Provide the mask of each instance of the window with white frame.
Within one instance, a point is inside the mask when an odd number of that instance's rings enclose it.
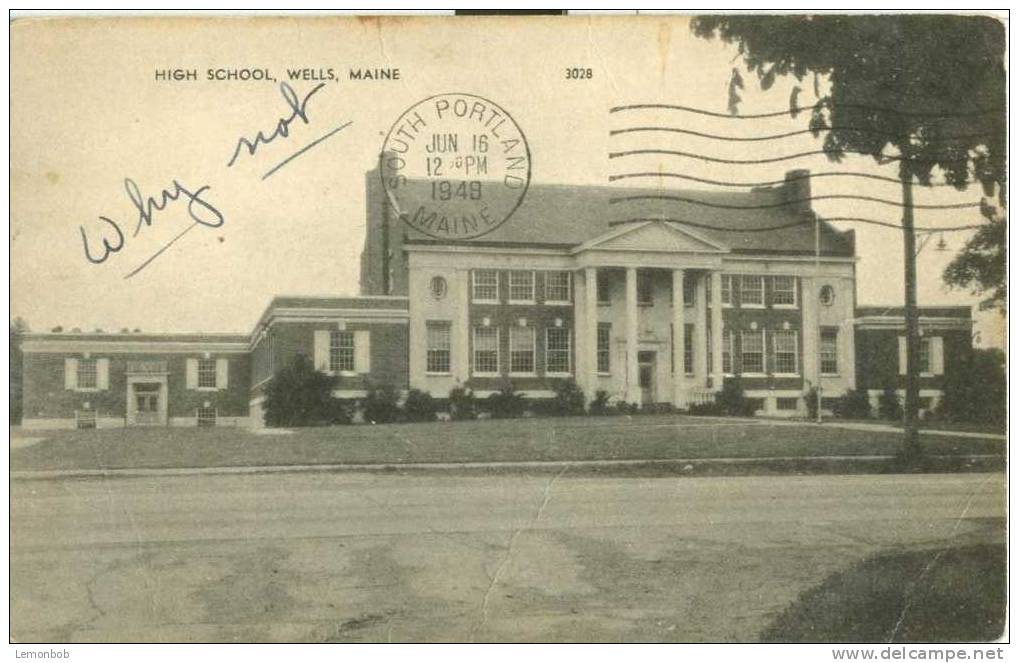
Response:
[[[330,371],[334,373],[349,372],[355,372],[355,346],[354,333],[351,331],[342,331],[334,330],[330,332]]]
[[[637,276],[637,301],[639,305],[645,306],[649,306],[653,305],[653,283],[650,272],[644,271],[638,271]]]
[[[200,389],[215,389],[217,386],[217,363],[215,359],[201,358],[197,360],[197,387]]]
[[[740,335],[741,345],[741,372],[753,374],[764,374],[764,338],[763,331],[742,331]]]
[[[93,358],[83,358],[78,360],[77,365],[77,387],[79,390],[84,389],[94,389],[98,388],[98,375],[97,360]]]
[[[921,374],[928,374],[932,372],[931,367],[930,337],[921,337],[919,346],[918,369]]]
[[[724,274],[721,277],[721,299],[723,306],[730,306],[732,302],[733,276]]]
[[[764,306],[764,296],[763,277],[758,275],[742,275],[740,283],[740,306],[759,307]]]
[[[781,375],[798,375],[798,332],[794,330],[779,330],[772,333],[774,348],[774,360],[773,373]]]
[[[571,365],[570,358],[570,330],[565,328],[546,328],[546,373],[553,374],[569,374]]]
[[[837,375],[839,371],[838,360],[838,329],[833,327],[826,327],[821,329],[820,336],[820,372],[824,375]]]
[[[196,413],[197,417],[197,425],[200,427],[213,427],[216,425],[217,411],[215,407],[208,407],[204,406],[198,408]]]
[[[499,302],[498,272],[495,270],[474,270],[472,274],[472,300],[479,302]]]
[[[499,374],[499,330],[495,327],[475,327],[473,335],[473,373],[478,374]]]
[[[535,298],[534,295],[534,271],[513,270],[509,272],[509,301],[512,303],[533,303]]]
[[[510,374],[533,374],[535,370],[535,329],[528,327],[511,327],[509,340],[510,344]]]
[[[610,295],[611,285],[609,274],[604,270],[598,270],[596,280],[597,298],[598,304],[606,305],[610,303]]]
[[[787,307],[791,308],[797,306],[797,294],[796,281],[793,276],[774,276],[772,279],[772,305],[778,307]]]
[[[545,273],[545,299],[546,303],[557,302],[569,303],[571,299],[571,273],[567,271],[554,271]]]
[[[611,371],[611,323],[599,323],[597,330],[597,372],[603,374],[609,374]]]
[[[694,354],[693,350],[694,342],[694,324],[684,324],[684,373],[691,376],[694,372]]]
[[[426,326],[427,345],[426,356],[426,373],[447,374],[451,371],[451,323],[444,321],[427,321]]]
[[[684,300],[684,304],[686,307],[690,307],[694,306],[696,299],[696,279],[690,274],[685,272],[683,279]]]
[[[732,357],[732,347],[733,339],[729,328],[723,328],[722,337],[722,369],[724,374],[733,374]]]

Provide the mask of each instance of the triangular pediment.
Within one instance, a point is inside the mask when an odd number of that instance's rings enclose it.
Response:
[[[728,248],[699,236],[694,232],[670,222],[660,221],[647,221],[639,223],[622,225],[577,247],[576,252],[588,250],[603,251],[648,251],[674,253],[727,253]]]

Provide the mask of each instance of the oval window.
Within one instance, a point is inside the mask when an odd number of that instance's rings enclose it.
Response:
[[[819,298],[821,303],[826,306],[830,306],[834,303],[835,297],[835,293],[834,288],[830,285],[825,285],[821,288]]]
[[[447,283],[445,278],[441,276],[436,276],[431,279],[430,287],[433,298],[439,299],[443,298],[447,292]]]

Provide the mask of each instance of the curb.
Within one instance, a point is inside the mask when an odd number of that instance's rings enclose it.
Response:
[[[299,473],[362,472],[393,472],[405,470],[526,470],[533,469],[564,470],[570,468],[601,468],[680,465],[696,467],[709,465],[738,466],[767,465],[777,463],[827,464],[834,463],[880,463],[896,460],[894,455],[846,455],[840,456],[787,456],[742,458],[738,457],[600,460],[554,461],[454,462],[416,463],[364,463],[204,467],[182,468],[133,468],[78,470],[40,470],[10,471],[10,480],[44,480],[82,478],[122,478]],[[972,455],[932,455],[927,458],[934,460],[953,460],[973,462],[1005,460],[1004,456],[993,454]]]

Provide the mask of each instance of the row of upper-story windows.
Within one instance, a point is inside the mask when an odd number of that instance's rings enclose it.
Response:
[[[564,270],[547,271],[525,270],[473,270],[471,274],[472,280],[472,300],[476,303],[503,303],[500,273],[506,273],[506,301],[511,304],[537,304],[537,283],[540,278],[543,285],[543,302],[547,304],[568,304],[572,302],[572,273]]]
[[[775,308],[797,308],[799,300],[797,278],[793,276],[783,275],[776,275],[722,274],[721,279],[721,296],[723,307],[738,306],[744,308],[765,308],[766,303]],[[639,305],[651,307],[654,303],[654,278],[652,273],[640,271],[637,274],[637,301]],[[610,303],[610,293],[612,285],[612,275],[604,271],[598,271],[597,294],[599,304],[606,305]],[[696,277],[686,273],[683,282],[685,306],[694,306],[697,299]],[[708,304],[711,302],[711,286],[705,288]],[[668,302],[672,302],[670,293]]]

